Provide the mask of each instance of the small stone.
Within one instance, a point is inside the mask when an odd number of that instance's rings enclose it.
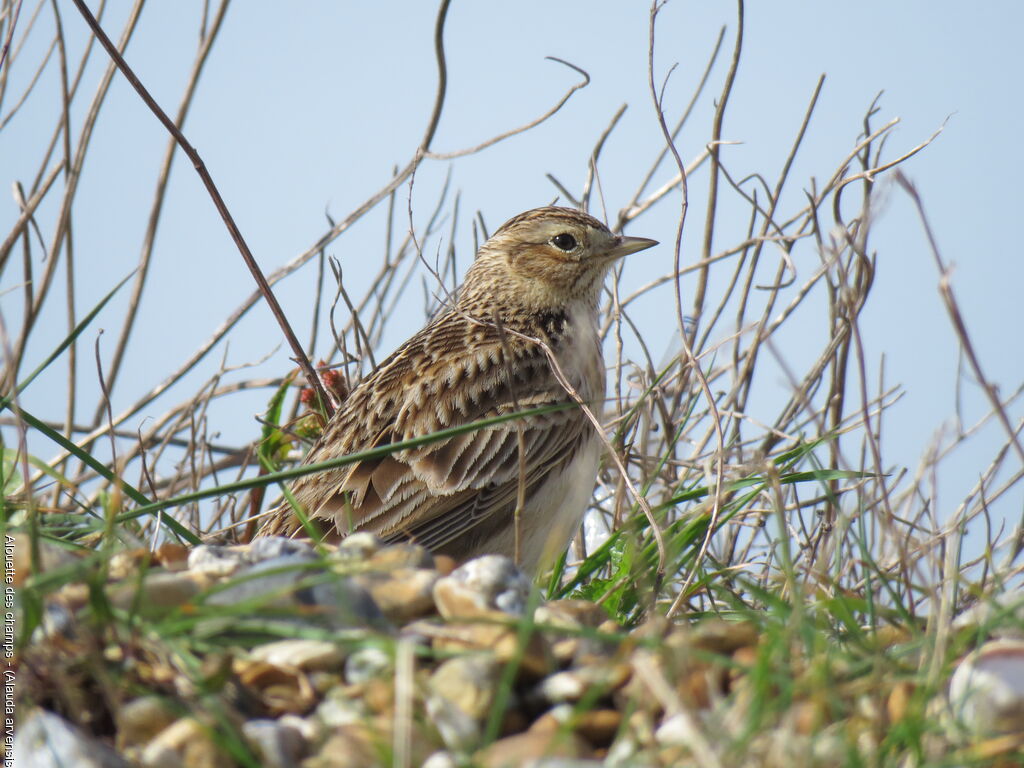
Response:
[[[392,656],[381,648],[371,646],[358,649],[350,654],[345,664],[344,671],[346,682],[350,684],[361,684],[371,679],[391,674],[393,670],[393,661]]]
[[[368,563],[371,568],[379,570],[398,569],[434,569],[434,559],[430,552],[423,546],[412,543],[400,543],[387,546],[377,551],[369,558]]]
[[[547,641],[539,632],[532,632],[526,639],[526,646],[522,647],[523,640],[517,627],[479,622],[470,623],[446,624],[434,634],[433,649],[439,653],[474,651],[488,651],[493,653],[495,659],[502,663],[514,663],[518,665],[517,680],[535,681],[551,673],[554,668],[554,657]]]
[[[322,738],[324,730],[323,724],[313,717],[301,717],[290,714],[284,714],[276,720],[282,726],[287,727],[295,731],[302,739],[305,744],[318,743]]]
[[[676,690],[686,706],[695,709],[705,709],[711,706],[713,691],[723,688],[718,679],[725,671],[720,668],[714,668],[700,663],[692,665],[676,674]]]
[[[364,723],[355,723],[348,725],[339,726],[324,743],[316,755],[302,762],[303,768],[367,768],[386,765],[381,761],[381,750],[390,746],[381,736],[373,731]]]
[[[368,712],[364,701],[358,697],[359,690],[352,691],[343,687],[338,687],[328,693],[315,710],[315,721],[321,724],[328,729],[335,729],[342,726],[363,722],[368,718]]]
[[[450,556],[441,554],[434,556],[435,568],[439,575],[446,576],[452,573],[458,566],[458,562]]]
[[[954,714],[974,737],[1024,732],[1024,641],[1013,639],[1000,639],[987,643],[961,661],[952,675],[949,685],[949,701]]]
[[[485,617],[496,611],[517,616],[525,615],[533,586],[528,577],[519,570],[510,558],[498,555],[486,555],[474,559],[453,571],[450,575],[439,579],[434,586],[434,597],[438,610],[444,618],[475,617]]]
[[[270,643],[258,646],[251,651],[251,659],[279,666],[293,667],[305,671],[338,669],[344,660],[345,652],[337,644],[322,640],[304,639],[289,639]]]
[[[520,768],[527,765],[548,768],[568,768],[600,766],[600,762],[577,762],[593,757],[593,751],[585,741],[574,733],[564,731],[554,718],[541,718],[526,732],[499,739],[475,755],[475,763],[484,768]]]
[[[692,647],[724,655],[728,655],[743,647],[757,645],[759,638],[759,630],[753,622],[745,621],[727,621],[720,619],[707,619],[700,622],[693,631],[682,630],[692,635],[690,642]]]
[[[5,763],[14,766],[30,766],[34,768],[64,768],[69,765],[78,768],[129,768],[129,764],[107,746],[87,736],[77,727],[57,715],[42,709],[37,709],[22,717],[15,732],[12,750],[6,757]]]
[[[367,590],[385,617],[396,624],[404,623],[431,614],[434,610],[433,587],[438,577],[435,570],[416,567],[418,568],[400,568],[384,572],[360,574],[352,579]]]
[[[314,757],[308,758],[301,763],[303,768],[386,768],[400,763],[389,758],[395,746],[394,724],[390,718],[372,717],[362,722],[341,726],[333,730]],[[407,765],[421,767],[427,757],[439,747],[434,736],[411,722],[406,744],[409,748]]]
[[[384,547],[383,541],[373,534],[368,532],[357,532],[348,535],[340,542],[334,556],[339,559],[346,560],[368,561],[377,551]]]
[[[123,610],[136,610],[147,616],[166,614],[167,610],[183,605],[199,594],[206,585],[205,579],[189,572],[157,572],[147,573],[140,586],[130,580],[122,583],[111,589],[110,600],[113,605]]]
[[[481,736],[481,726],[489,715],[494,701],[495,691],[501,672],[501,667],[497,661],[487,656],[463,656],[449,659],[441,664],[429,679],[428,685],[427,712],[448,748],[457,751],[463,751],[477,747]]]
[[[597,637],[577,634],[586,629],[595,629],[607,620],[607,614],[599,607],[587,601],[566,599],[548,602],[539,606],[535,612],[534,619],[550,642],[553,656],[558,663],[564,666],[575,661],[577,665],[595,663],[605,657],[607,644]],[[569,630],[575,633],[569,636],[563,636],[557,629]]]
[[[795,732],[803,736],[809,736],[820,732],[826,723],[827,710],[822,702],[814,699],[803,700],[792,704],[787,715],[788,722],[792,723],[792,727]],[[877,722],[876,719],[870,722]]]
[[[175,571],[186,570],[188,567],[188,559],[190,551],[187,547],[173,542],[165,542],[156,549],[153,553],[153,562],[169,571]]]
[[[585,627],[595,629],[609,618],[604,608],[589,601],[576,599],[563,599],[547,602],[537,608],[534,619],[537,624],[548,624],[554,627],[566,629],[577,629]]]
[[[445,624],[435,629],[432,633],[432,646],[435,652],[439,654],[459,653],[467,651],[479,651],[492,649],[500,637],[511,630],[503,624],[478,622],[474,623],[463,622]]]
[[[319,697],[326,695],[329,691],[344,684],[341,669],[333,671],[319,671],[315,670],[307,672],[307,676],[314,690]]]
[[[106,568],[106,576],[111,581],[120,581],[136,575],[145,568],[153,567],[152,559],[148,550],[141,548],[132,548],[134,549],[114,552],[107,561]]]
[[[86,606],[91,596],[88,585],[81,582],[69,582],[65,584],[55,593],[52,604],[61,605],[74,612]]]
[[[608,635],[620,635],[622,629],[618,623],[611,619],[608,619],[600,624],[597,628],[597,632]]]
[[[550,642],[552,649],[552,653],[557,662],[563,666],[585,666],[610,662],[615,654],[618,644],[616,639],[610,639],[595,635],[574,635],[566,637],[559,636],[551,630],[542,630],[544,635]]]
[[[117,728],[117,743],[118,749],[145,745],[176,720],[178,716],[163,699],[156,696],[143,696],[127,702],[120,707],[115,716]]]
[[[571,661],[577,657],[582,645],[580,637],[569,637],[557,640],[552,643],[552,652],[557,662],[564,666],[569,665]]]
[[[290,768],[296,765],[304,750],[305,744],[302,735],[295,729],[274,720],[264,719],[246,721],[242,727],[242,732],[254,750],[262,768]]]
[[[246,563],[244,555],[238,548],[205,544],[196,547],[189,553],[187,561],[188,570],[194,573],[201,573],[214,577],[228,576],[234,573]]]
[[[376,627],[385,628],[387,623],[367,591],[348,578],[327,573],[315,566],[321,562],[311,553],[296,553],[265,560],[238,571],[226,587],[210,595],[206,604],[231,606],[251,601],[256,608],[275,607],[296,609],[303,606],[302,618],[311,623],[325,624],[335,629]]]
[[[183,717],[165,729],[142,750],[139,763],[146,768],[168,768],[172,766],[201,766],[205,768],[231,768],[233,761],[216,746],[205,729],[193,717]]]
[[[886,711],[889,723],[894,724],[904,719],[908,713],[915,689],[914,684],[908,681],[900,681],[894,685],[887,698],[886,705]]]
[[[580,713],[576,716],[575,725],[575,731],[588,741],[590,745],[596,748],[607,748],[612,744],[621,727],[622,715],[617,709],[595,709]]]
[[[430,754],[421,767],[422,768],[459,768],[460,764],[451,752],[445,750],[441,750]]]
[[[554,668],[554,658],[549,645],[543,635],[536,631],[527,637],[524,648],[523,639],[517,629],[509,628],[497,638],[493,646],[495,657],[498,661],[504,664],[514,663],[518,665],[516,681],[533,681],[541,679],[552,672]]]
[[[377,677],[369,680],[362,684],[361,696],[368,711],[374,714],[385,714],[393,717],[394,707],[394,680]]]
[[[258,537],[251,542],[244,554],[245,562],[256,563],[276,558],[296,555],[315,556],[312,546],[306,541],[277,536],[269,536],[267,537]]]
[[[655,614],[650,616],[641,624],[636,627],[631,631],[630,636],[639,640],[662,640],[668,633],[672,626],[670,622],[663,616],[659,614]]]
[[[684,713],[680,713],[666,718],[655,731],[654,738],[659,744],[669,746],[686,746],[690,744],[697,738],[704,738],[698,733],[699,729],[692,717]]]
[[[430,677],[429,689],[433,694],[444,697],[469,716],[479,719],[489,714],[494,694],[493,686],[500,674],[500,666],[496,660],[483,656],[463,656],[449,659],[442,663]]]
[[[274,716],[287,713],[296,714],[303,714],[309,711],[315,706],[317,697],[307,676],[295,668],[277,666],[261,661],[236,661],[233,667],[241,685],[250,690],[260,702],[267,712]]]
[[[74,635],[75,619],[71,609],[59,603],[48,603],[44,605],[41,623],[32,633],[32,642],[38,644],[50,639],[58,637],[70,638]]]
[[[552,703],[573,702],[578,701],[586,694],[602,696],[608,696],[627,682],[632,674],[627,664],[611,664],[581,667],[556,673],[544,679],[537,688],[537,693],[545,700]]]
[[[319,616],[330,626],[335,629],[370,628],[385,631],[390,629],[389,623],[367,589],[350,577],[335,576],[329,580],[321,581],[310,588],[299,591],[296,596],[304,606],[318,609],[315,615]]]

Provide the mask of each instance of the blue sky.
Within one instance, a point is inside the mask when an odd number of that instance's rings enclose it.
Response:
[[[784,200],[795,209],[812,176],[822,181],[855,143],[868,104],[883,90],[874,126],[899,117],[885,154],[893,158],[925,140],[948,120],[941,137],[902,168],[922,196],[984,371],[1006,396],[1024,381],[1019,292],[1024,268],[1018,237],[1022,58],[1018,42],[1024,11],[1019,3],[963,4],[871,1],[855,3],[747,3],[743,54],[725,122],[725,163],[736,179],[752,172],[777,175],[820,74],[826,81]],[[430,3],[380,4],[324,1],[296,4],[234,3],[206,69],[184,131],[202,156],[261,265],[269,272],[311,246],[326,228],[325,213],[340,219],[382,185],[394,166],[407,163],[425,128],[436,85],[431,36],[436,8]],[[454,2],[446,32],[450,89],[433,149],[447,151],[467,147],[533,118],[548,109],[579,76],[544,57],[557,56],[587,70],[592,81],[546,124],[469,158],[425,163],[410,194],[415,221],[425,222],[447,173],[461,196],[462,213],[455,243],[463,269],[471,257],[470,215],[479,209],[492,229],[520,210],[548,203],[558,195],[545,173],[578,190],[590,151],[620,104],[629,108],[606,146],[599,172],[609,213],[624,205],[662,144],[647,85],[648,5],[640,2]],[[906,391],[888,416],[884,438],[888,461],[913,468],[938,430],[949,429],[957,409],[958,347],[937,289],[939,276],[913,208],[903,192],[883,185],[872,242],[878,256],[876,283],[861,326],[873,371],[884,357],[885,379]],[[191,167],[177,156],[141,322],[112,401],[115,414],[178,366],[253,289],[251,280]],[[73,215],[81,313],[135,266],[166,134],[121,77],[99,117]],[[713,100],[721,90],[736,25],[734,4],[673,2],[659,16],[655,63],[659,81],[675,63],[665,100],[673,118],[688,101],[722,25],[727,25],[725,45],[706,92],[677,144],[685,160],[696,156],[708,134]],[[126,58],[166,110],[175,110],[191,66],[202,2],[148,4]],[[30,181],[56,118],[57,69],[50,63],[30,99],[0,135],[0,181]],[[215,373],[223,356],[230,366],[261,360],[280,345],[280,333],[261,304],[185,384],[192,390]],[[378,267],[383,248],[383,206],[329,246],[355,295]],[[991,424],[959,452],[940,481],[936,515],[946,520],[1006,437]],[[639,286],[670,264],[678,202],[664,205],[629,231],[667,244],[625,267],[624,285]],[[254,393],[210,415],[224,442],[248,440],[267,393]],[[313,274],[308,271],[281,284],[278,293],[301,338],[307,338]],[[656,358],[677,344],[663,320],[668,292],[635,313]],[[419,327],[424,317],[417,284],[383,341],[386,352]],[[32,36],[12,74],[8,94],[19,94],[49,42],[49,33]],[[682,263],[696,260],[706,175],[694,180]],[[788,332],[787,360],[798,369],[821,332],[819,316]],[[95,54],[73,111],[75,137],[106,60]],[[85,26],[70,3],[59,4],[73,62],[86,41]],[[27,398],[41,412],[63,392],[64,372],[54,369]],[[94,409],[93,332],[81,354],[83,418]],[[16,272],[2,274],[2,311],[9,326],[21,311]],[[968,374],[960,379],[965,424],[987,410],[977,386]],[[111,351],[127,293],[101,315],[101,351]],[[40,357],[63,336],[64,316],[55,310],[35,343]],[[718,226],[723,247],[738,238],[746,219],[725,209]],[[1024,499],[1020,487],[995,508],[1012,525],[1019,520]],[[112,35],[121,29],[128,3],[113,2],[103,24]],[[766,407],[787,390],[782,375],[763,384]],[[272,377],[288,367],[284,350],[255,370]],[[0,203],[0,227],[6,232],[18,213],[9,196]],[[169,397],[128,423],[132,430],[180,398]],[[52,11],[43,7],[39,29],[53,29]],[[40,221],[52,221],[53,207],[43,204]],[[448,230],[429,248],[448,248]],[[401,188],[398,207],[404,212],[410,192]],[[6,116],[16,97],[7,95],[0,112]]]

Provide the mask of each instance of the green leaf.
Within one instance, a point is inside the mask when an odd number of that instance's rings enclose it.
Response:
[[[268,470],[278,469],[282,449],[286,449],[288,439],[280,428],[285,397],[291,384],[291,376],[284,380],[279,388],[271,396],[263,425],[261,439],[257,447],[257,453],[261,465]]]

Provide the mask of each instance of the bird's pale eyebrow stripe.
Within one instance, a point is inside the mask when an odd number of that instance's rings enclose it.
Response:
[[[584,225],[597,228],[605,228],[604,224],[588,214],[581,211],[554,207],[529,211],[514,217],[501,226],[494,234],[498,234],[514,227],[524,222],[540,219],[547,220],[560,220],[571,224]]]

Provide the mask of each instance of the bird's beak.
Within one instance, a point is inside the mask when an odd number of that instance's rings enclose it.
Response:
[[[617,236],[614,240],[606,255],[610,258],[618,258],[658,245],[658,241],[639,237]]]

